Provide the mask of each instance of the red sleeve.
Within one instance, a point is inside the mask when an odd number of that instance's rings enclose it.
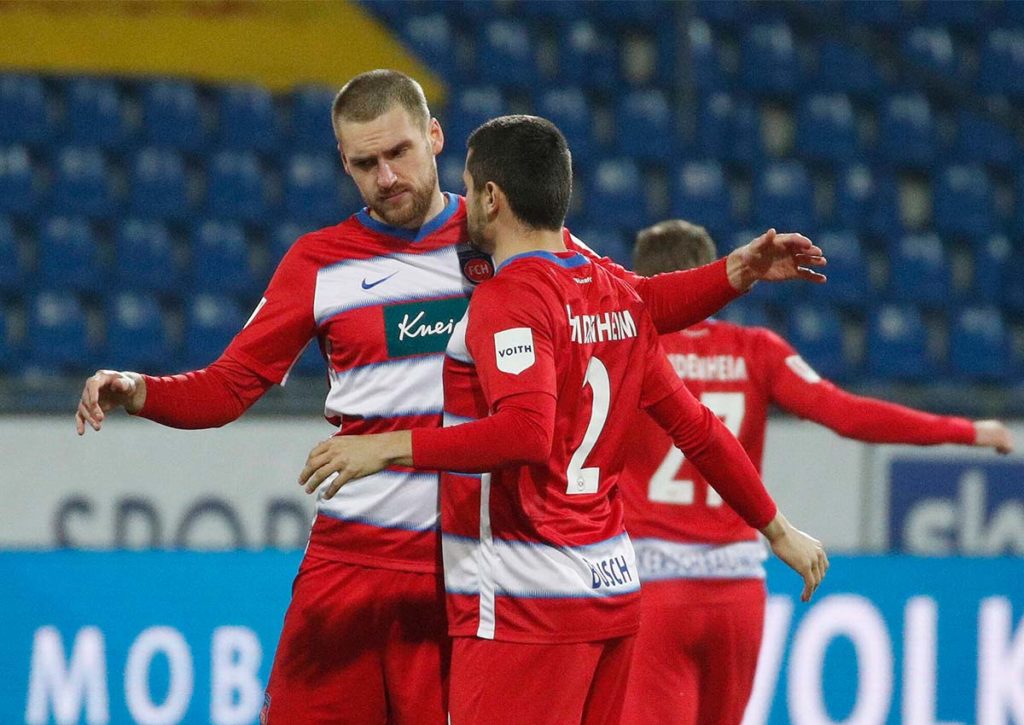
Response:
[[[884,401],[848,393],[817,374],[787,342],[769,330],[760,330],[761,336],[759,347],[771,373],[771,396],[776,403],[786,410],[827,427],[844,437],[872,443],[931,445],[947,443],[971,445],[975,439],[973,423],[965,418],[935,415]]]
[[[606,257],[601,257],[566,230],[565,241],[568,248],[580,252],[596,262],[620,279],[634,287],[645,303],[658,331],[664,333],[679,331],[709,317],[743,294],[733,288],[726,273],[726,258],[697,268],[645,277],[630,272]]]

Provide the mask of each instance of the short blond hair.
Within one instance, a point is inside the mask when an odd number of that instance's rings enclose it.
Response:
[[[425,127],[430,119],[430,111],[421,85],[412,78],[400,72],[387,69],[376,69],[356,76],[346,83],[337,94],[332,105],[332,125],[337,137],[339,121],[367,122],[376,119],[397,105],[405,109],[414,121]]]
[[[698,267],[713,262],[717,255],[715,243],[704,227],[679,219],[663,221],[638,232],[633,255],[635,272],[646,277],[661,273]]]

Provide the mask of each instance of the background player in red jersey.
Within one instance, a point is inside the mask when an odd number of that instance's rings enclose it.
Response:
[[[627,526],[634,537],[643,583],[642,613],[623,721],[631,725],[654,723],[725,725],[740,723],[752,688],[764,619],[763,550],[756,533],[708,486],[707,481],[648,417],[636,424],[626,466],[631,477],[622,485],[627,511]],[[1001,423],[932,415],[882,401],[849,394],[820,377],[789,344],[769,330],[707,320],[679,333],[663,335],[661,341],[677,372],[691,392],[724,421],[760,469],[769,403],[774,403],[799,416],[823,424],[843,436],[869,442],[925,445],[951,443],[991,447],[1004,454],[1012,449],[1011,433]],[[703,227],[672,219],[639,232],[634,255],[637,272],[649,275],[697,266],[715,257],[715,245]]]
[[[564,244],[563,222],[571,191],[571,164],[564,138],[550,122],[531,116],[508,116],[488,122],[471,134],[465,173],[469,231],[474,244],[493,256],[498,273],[476,289],[467,312],[449,341],[445,366],[445,416],[454,426],[357,438],[341,436],[314,448],[299,479],[311,493],[333,474],[326,496],[333,496],[350,480],[393,464],[444,471],[441,490],[443,544],[450,633],[454,636],[450,704],[453,723],[613,723],[619,720],[638,614],[639,583],[617,488],[635,410],[645,408],[700,469],[709,474],[746,523],[765,532],[777,554],[805,577],[804,599],[811,597],[828,565],[820,543],[791,527],[767,495],[745,453],[723,424],[686,391],[662,353],[653,324],[635,290]]]
[[[435,158],[445,145],[442,130],[431,114],[419,84],[399,72],[380,70],[357,75],[339,93],[330,112],[342,162],[367,206],[344,222],[300,237],[282,260],[252,318],[219,359],[204,369],[162,378],[102,369],[86,381],[76,415],[76,430],[100,429],[107,413],[116,407],[179,429],[216,427],[236,419],[274,384],[281,383],[308,341],[316,340],[326,360],[330,385],[324,415],[337,429],[356,434],[441,424],[441,371],[444,347],[477,278],[470,279],[461,252],[468,251],[463,199],[439,190]],[[332,501],[321,501],[275,655],[267,690],[270,723],[444,723],[447,637],[439,569],[437,477],[394,468],[350,487]],[[711,314],[759,279],[821,278],[806,266],[820,264],[820,251],[801,235],[769,233],[706,269],[648,280],[615,267],[615,273],[635,285],[661,330],[678,329]],[[430,321],[410,329],[414,319]]]

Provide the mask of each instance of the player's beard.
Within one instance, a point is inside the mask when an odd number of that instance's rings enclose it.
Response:
[[[389,190],[389,194],[404,191],[409,192],[410,198],[403,204],[397,207],[390,204],[383,198],[379,196],[374,202],[368,204],[373,212],[388,225],[401,228],[417,228],[427,221],[425,217],[429,210],[435,193],[438,193],[437,172],[435,164],[431,163],[427,172],[421,182],[412,186],[401,186]]]

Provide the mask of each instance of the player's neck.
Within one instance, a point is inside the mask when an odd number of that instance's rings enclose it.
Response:
[[[495,247],[492,256],[495,266],[499,265],[508,258],[524,253],[534,251],[565,252],[566,248],[564,242],[562,229],[554,230],[539,230],[516,225],[500,230],[495,236]]]

